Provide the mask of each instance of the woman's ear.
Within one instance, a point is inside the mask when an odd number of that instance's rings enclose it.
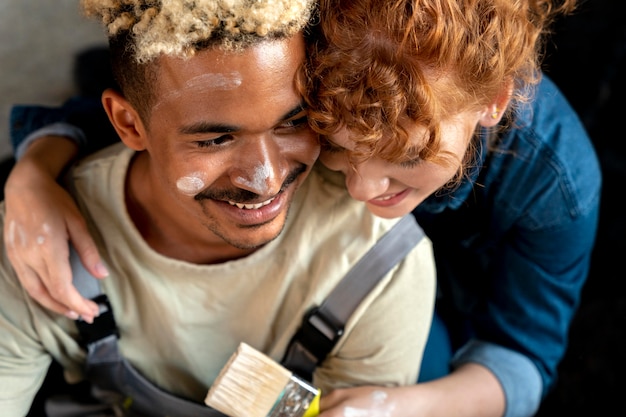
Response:
[[[102,95],[102,104],[111,122],[122,141],[130,148],[137,151],[141,151],[146,149],[146,130],[139,115],[132,105],[118,92],[112,89],[106,89]]]
[[[484,127],[492,127],[498,124],[501,120],[510,102],[513,89],[513,82],[508,82],[489,105],[482,112],[479,124]]]

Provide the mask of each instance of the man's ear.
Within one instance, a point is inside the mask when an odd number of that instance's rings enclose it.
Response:
[[[131,149],[139,151],[146,149],[146,130],[139,115],[132,105],[118,92],[112,89],[107,89],[102,94],[102,104],[111,122],[122,141]]]
[[[497,125],[501,120],[510,102],[513,89],[513,81],[507,82],[491,103],[487,106],[481,114],[479,124],[484,127],[491,127]]]

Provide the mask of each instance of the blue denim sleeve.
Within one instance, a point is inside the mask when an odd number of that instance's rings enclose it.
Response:
[[[22,157],[26,149],[31,143],[44,136],[52,135],[57,136],[62,136],[70,139],[77,143],[80,147],[84,147],[86,142],[84,134],[80,128],[63,122],[56,122],[38,129],[26,135],[26,136],[18,134],[11,136],[15,159],[18,160]]]
[[[79,146],[81,154],[87,154],[92,152],[116,141],[117,139],[99,99],[88,97],[73,97],[58,107],[34,105],[16,105],[12,107],[10,114],[10,139],[14,154],[17,159],[22,155],[28,144],[40,137],[51,134],[64,136],[75,141]]]
[[[543,388],[542,377],[534,363],[526,356],[520,353],[496,344],[473,339],[456,352],[452,359],[451,366],[456,368],[466,363],[478,363],[489,369],[498,379],[504,391],[506,400],[506,408],[504,417],[529,417],[534,415],[540,406]]]
[[[582,289],[587,278],[598,225],[602,179],[599,163],[591,142],[576,114],[553,84],[544,78],[531,105],[520,107],[516,123],[520,128],[508,130],[500,139],[498,152],[492,152],[482,165],[477,184],[467,196],[454,195],[462,205],[435,214],[420,212],[418,219],[433,241],[437,255],[438,281],[445,291],[439,305],[448,314],[447,323],[460,346],[466,346],[455,359],[483,363],[498,377],[506,394],[507,417],[528,415],[551,390],[558,378],[558,366],[568,346],[569,328],[580,302]],[[481,345],[464,345],[469,338],[491,342],[488,349]],[[531,369],[541,377],[541,384],[527,382],[535,378]],[[532,393],[535,388],[540,390],[540,398]],[[489,360],[491,354],[500,359]]]
[[[589,271],[598,224],[602,178],[598,160],[591,143],[579,119],[554,85],[544,80],[541,85],[533,108],[528,110],[528,128],[512,132],[509,150],[511,155],[504,154],[490,163],[497,166],[493,173],[491,193],[495,195],[491,220],[503,239],[498,241],[493,262],[489,264],[490,282],[483,290],[489,295],[481,311],[477,312],[474,323],[475,335],[478,339],[490,341],[523,354],[535,364],[543,379],[543,398],[552,388],[558,376],[557,368],[567,348],[570,323],[580,303],[581,293]]]

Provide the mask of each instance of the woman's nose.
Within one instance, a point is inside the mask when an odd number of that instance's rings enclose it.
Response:
[[[361,201],[367,201],[382,195],[389,189],[389,177],[384,174],[384,170],[375,163],[371,161],[366,162],[355,165],[345,173],[346,177],[346,186],[351,196],[355,199]]]

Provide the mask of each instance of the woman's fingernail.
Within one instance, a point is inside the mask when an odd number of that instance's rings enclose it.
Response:
[[[74,311],[67,311],[65,314],[65,316],[72,320],[77,320],[79,317],[78,313],[77,313]]]
[[[103,264],[99,262],[100,263],[95,264],[95,268],[99,276],[108,276],[109,274],[108,270],[107,269]]]

